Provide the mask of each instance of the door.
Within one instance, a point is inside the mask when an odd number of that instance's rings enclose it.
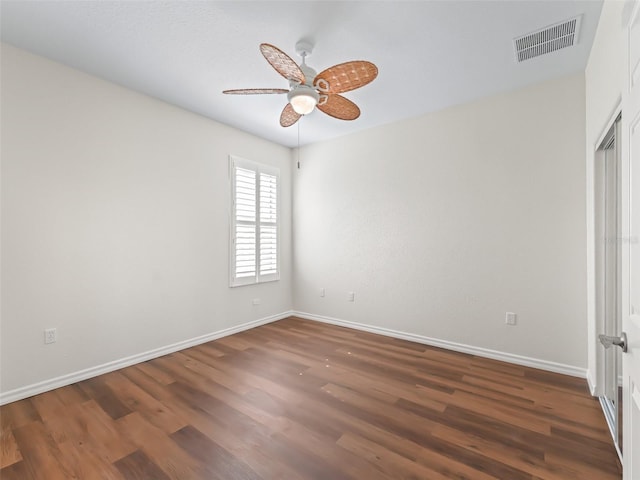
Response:
[[[623,410],[623,433],[624,437],[623,476],[624,480],[640,479],[640,2],[632,2],[631,12],[628,18],[625,37],[628,68],[622,98],[622,112],[621,145],[622,149],[621,218],[622,229],[621,256],[621,305],[622,327],[626,333],[628,349],[622,356]]]

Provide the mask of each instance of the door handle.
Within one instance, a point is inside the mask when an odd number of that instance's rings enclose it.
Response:
[[[622,332],[620,337],[613,336],[609,336],[602,334],[599,335],[599,339],[603,346],[608,349],[613,345],[621,347],[623,352],[626,353],[628,349],[627,337],[625,332]]]

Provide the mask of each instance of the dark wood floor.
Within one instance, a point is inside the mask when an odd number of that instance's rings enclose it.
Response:
[[[0,479],[60,479],[208,479],[318,479],[329,480],[422,479],[518,480],[523,479],[621,479],[621,470],[597,400],[591,397],[583,380],[333,326],[291,318],[0,407],[2,434]]]

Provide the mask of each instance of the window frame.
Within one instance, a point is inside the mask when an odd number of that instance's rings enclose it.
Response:
[[[229,155],[229,164],[230,197],[231,205],[229,219],[229,236],[230,240],[229,251],[229,287],[236,287],[276,281],[280,280],[280,243],[281,221],[281,193],[280,168],[253,161],[234,155]],[[236,216],[236,168],[254,171],[256,175],[256,185],[255,189],[256,201],[256,217],[254,222],[241,222],[245,225],[254,223],[256,235],[255,250],[255,276],[236,277],[236,227],[238,223]],[[274,226],[273,222],[262,222],[260,216],[260,174],[275,176],[276,182],[276,219],[275,223],[276,235],[276,272],[269,274],[260,274],[261,261],[260,256],[261,235],[260,234],[260,226]]]

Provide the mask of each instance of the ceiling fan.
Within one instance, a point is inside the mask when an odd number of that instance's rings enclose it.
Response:
[[[264,57],[277,72],[289,81],[289,89],[271,88],[235,89],[222,91],[226,94],[246,95],[259,94],[287,94],[288,102],[280,116],[280,124],[284,127],[288,127],[296,123],[301,116],[311,113],[316,107],[327,115],[344,120],[354,120],[360,116],[360,110],[357,105],[339,94],[359,88],[371,82],[377,77],[378,69],[373,63],[366,61],[350,61],[333,66],[317,74],[315,70],[306,65],[306,57],[310,55],[313,47],[309,42],[301,41],[296,44],[296,51],[302,58],[302,63],[299,65],[285,53],[273,45],[264,43],[259,46]]]

